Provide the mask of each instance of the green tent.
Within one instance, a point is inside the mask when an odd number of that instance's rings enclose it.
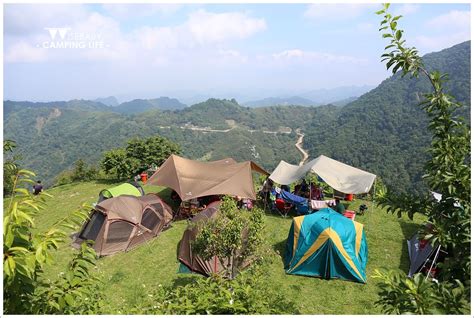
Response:
[[[328,278],[337,278],[365,283],[366,279],[365,269],[368,255],[368,251],[365,233],[362,224],[349,219],[329,208],[325,208],[313,214],[295,217],[291,226],[287,242],[285,261],[286,273],[290,274]]]
[[[98,203],[99,203],[109,198],[116,197],[122,195],[142,196],[144,193],[140,186],[140,189],[129,183],[123,183],[123,184],[107,189],[102,190],[99,194],[99,198]]]

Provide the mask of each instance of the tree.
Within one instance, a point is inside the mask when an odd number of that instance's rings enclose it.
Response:
[[[439,244],[450,253],[443,265],[442,283],[424,283],[423,288],[399,288],[404,284],[411,286],[417,285],[420,277],[404,280],[402,273],[384,272],[377,272],[375,276],[384,280],[381,284],[382,289],[380,302],[387,312],[405,313],[414,311],[404,306],[404,301],[393,301],[394,296],[386,290],[402,290],[402,294],[407,293],[409,301],[416,306],[414,312],[431,312],[452,313],[456,308],[447,308],[443,304],[453,302],[463,307],[470,300],[470,289],[464,289],[462,282],[468,286],[470,285],[470,244],[471,240],[470,227],[470,131],[463,119],[454,114],[462,106],[444,91],[443,86],[448,79],[447,75],[435,71],[429,72],[424,66],[416,48],[407,48],[403,39],[403,30],[398,29],[398,22],[401,16],[393,16],[388,12],[389,4],[384,4],[384,8],[376,13],[384,16],[380,30],[385,32],[382,37],[390,39],[390,44],[384,48],[388,51],[381,56],[389,69],[395,74],[399,69],[404,77],[408,73],[413,77],[417,77],[421,74],[429,79],[432,89],[431,93],[424,94],[425,99],[420,104],[429,119],[428,129],[432,134],[431,144],[429,150],[430,160],[426,163],[424,179],[431,189],[442,194],[441,202],[431,199],[427,196],[421,197],[407,196],[399,197],[388,191],[378,197],[379,205],[389,206],[389,212],[406,213],[411,217],[416,213],[422,213],[428,217],[428,226],[421,230],[422,235],[434,244]],[[439,302],[416,302],[428,288]],[[454,294],[447,292],[454,290],[461,291]]]
[[[3,238],[3,280],[4,292],[3,297],[4,313],[11,314],[54,313],[84,313],[82,306],[86,298],[91,299],[92,293],[96,293],[94,298],[100,298],[98,294],[98,284],[89,273],[90,267],[95,265],[95,252],[85,244],[64,275],[68,278],[72,276],[69,284],[64,284],[64,281],[51,283],[44,281],[42,275],[44,267],[53,263],[51,251],[58,249],[59,245],[64,242],[68,236],[67,229],[77,229],[88,217],[90,207],[85,206],[55,223],[51,228],[44,232],[34,231],[34,216],[44,208],[44,197],[49,195],[43,191],[39,196],[34,196],[23,186],[35,182],[30,178],[36,175],[28,170],[19,170],[13,180],[13,195],[6,201],[3,223],[4,227]],[[41,297],[41,291],[45,286],[54,286],[54,293],[46,297]]]
[[[4,140],[3,147],[4,159],[4,163],[3,167],[4,175],[3,183],[4,189],[4,196],[12,194],[14,178],[18,170],[18,166],[16,162],[20,158],[16,155],[13,155],[14,148],[16,148],[16,143],[12,140]]]
[[[206,260],[210,260],[212,257],[217,256],[220,262],[225,269],[224,277],[234,279],[245,263],[249,262],[259,247],[263,240],[261,233],[264,225],[263,218],[263,211],[257,208],[250,211],[243,209],[238,210],[235,200],[229,197],[224,197],[219,209],[218,217],[212,219],[206,220],[204,224],[198,224],[199,232],[193,245],[193,251],[198,254]]]
[[[127,153],[125,149],[120,149],[107,150],[103,155],[100,165],[106,174],[113,173],[115,174],[117,179],[122,179],[132,176],[136,170],[138,166],[138,162],[133,158],[127,157]]]
[[[101,167],[107,173],[115,173],[118,180],[119,179],[128,178],[134,175],[150,168],[154,168],[159,166],[172,154],[180,154],[180,146],[160,136],[154,136],[145,139],[135,138],[128,141],[126,148],[119,148],[105,152],[101,161]]]
[[[136,159],[138,164],[135,174],[153,167],[158,167],[172,154],[180,154],[180,146],[161,136],[153,136],[145,139],[136,138],[132,139],[127,142],[126,150],[127,156]]]

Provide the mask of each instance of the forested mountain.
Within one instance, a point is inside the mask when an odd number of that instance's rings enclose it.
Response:
[[[139,113],[155,109],[166,110],[176,110],[185,108],[187,106],[174,98],[164,97],[160,97],[153,99],[137,99],[127,102],[122,103],[116,107],[112,109],[113,111],[125,114],[132,114]]]
[[[244,106],[253,107],[264,107],[282,105],[290,105],[311,106],[315,106],[318,104],[311,100],[297,96],[293,96],[285,98],[281,97],[270,97],[258,100],[250,101],[244,103],[243,102]]]
[[[40,178],[51,182],[56,175],[65,169],[71,167],[76,160],[80,158],[94,164],[98,162],[104,150],[124,146],[126,141],[135,136],[147,136],[159,134],[181,144],[184,155],[192,158],[215,159],[231,156],[238,160],[253,160],[270,170],[282,159],[295,163],[299,162],[300,156],[294,145],[296,138],[294,131],[289,132],[288,127],[298,128],[302,124],[312,121],[313,116],[318,120],[322,120],[336,111],[335,107],[322,107],[320,115],[305,107],[273,107],[266,109],[251,109],[240,106],[234,101],[213,99],[178,111],[164,111],[156,110],[130,116],[87,108],[45,107],[30,107],[18,108],[5,115],[4,138],[17,140],[19,153],[23,156],[22,165],[37,172]],[[193,130],[196,126],[225,130],[213,132]]]
[[[411,79],[407,76],[404,78],[398,73],[383,82],[375,89],[363,95],[355,101],[346,105],[333,121],[328,124],[326,129],[318,131],[316,127],[307,127],[307,134],[304,145],[312,155],[323,154],[368,170],[382,177],[385,183],[396,189],[403,191],[409,188],[416,190],[424,189],[424,185],[421,179],[424,164],[427,160],[426,148],[430,142],[430,134],[427,130],[427,118],[424,112],[418,105],[422,98],[422,94],[431,91],[430,84],[427,79]],[[470,42],[465,42],[442,51],[425,55],[423,60],[428,70],[438,70],[443,73],[449,74],[450,79],[446,85],[448,92],[465,105],[461,112],[466,117],[470,117],[470,68]]]
[[[97,98],[93,101],[101,103],[105,105],[114,107],[119,105],[119,103],[115,97],[113,96],[108,96],[110,97],[101,98]]]
[[[17,141],[19,153],[23,156],[22,166],[36,171],[42,179],[51,181],[59,172],[70,167],[79,157],[95,165],[104,151],[116,147],[123,147],[129,138],[136,136],[162,135],[181,145],[184,156],[199,159],[218,159],[231,156],[238,160],[254,160],[271,171],[282,159],[297,165],[301,157],[294,145],[297,138],[294,130],[299,128],[305,133],[304,148],[308,150],[311,158],[323,154],[380,175],[385,183],[402,191],[422,190],[421,176],[426,158],[425,148],[431,140],[426,127],[427,118],[417,105],[423,93],[430,91],[429,82],[422,80],[402,78],[397,74],[384,81],[376,88],[343,107],[329,105],[317,107],[281,106],[254,108],[240,106],[235,100],[210,99],[204,102],[176,110],[161,110],[153,107],[146,112],[122,114],[114,112],[117,107],[110,107],[98,102],[79,100],[64,102],[38,103],[4,101],[4,138]],[[462,111],[468,117],[470,113],[470,41],[442,51],[426,55],[424,60],[428,69],[438,69],[451,75],[447,88],[460,101],[467,104]]]

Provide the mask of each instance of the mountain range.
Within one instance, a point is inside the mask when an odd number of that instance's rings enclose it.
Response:
[[[300,129],[305,134],[304,145],[312,158],[322,154],[377,174],[388,185],[401,191],[421,191],[426,188],[422,181],[423,165],[427,158],[425,150],[430,142],[426,114],[417,106],[423,93],[430,91],[429,83],[423,79],[402,78],[398,73],[383,81],[380,85],[344,106],[325,105],[317,107],[289,106],[275,106],[254,108],[242,106],[234,99],[211,99],[188,107],[176,100],[166,98],[145,100],[135,100],[112,107],[97,101],[75,100],[67,102],[36,103],[4,101],[4,138],[16,140],[24,167],[36,171],[40,177],[51,184],[55,176],[81,158],[92,164],[97,164],[103,151],[117,147],[122,147],[129,138],[136,136],[162,135],[180,144],[184,156],[197,159],[218,159],[231,156],[238,160],[254,160],[271,172],[281,159],[296,164],[302,158],[294,145],[297,138],[295,130]],[[425,55],[423,59],[428,69],[436,69],[451,75],[446,90],[466,106],[459,111],[466,117],[470,119],[470,42],[465,42],[445,50]]]

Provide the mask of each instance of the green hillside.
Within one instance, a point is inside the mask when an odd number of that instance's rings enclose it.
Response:
[[[22,166],[37,172],[40,177],[50,183],[58,173],[72,166],[80,157],[92,164],[97,164],[103,151],[116,147],[123,147],[129,138],[136,136],[162,135],[180,144],[186,157],[211,160],[231,156],[238,160],[253,160],[272,171],[281,159],[297,165],[301,157],[294,145],[296,138],[295,130],[299,128],[305,133],[304,146],[312,158],[322,154],[380,175],[385,183],[400,191],[423,191],[424,187],[421,177],[423,165],[427,158],[425,150],[430,141],[426,128],[426,115],[417,105],[423,93],[429,91],[429,83],[425,80],[402,78],[397,74],[384,81],[376,88],[343,107],[329,105],[317,107],[289,106],[279,106],[256,108],[242,107],[234,100],[211,99],[179,110],[162,110],[156,109],[134,114],[119,114],[111,112],[111,108],[100,103],[80,100],[65,102],[37,103],[4,101],[4,137],[17,141]],[[445,50],[425,55],[424,59],[428,69],[437,69],[450,75],[447,90],[467,106],[460,110],[466,117],[470,117],[470,42],[465,42]]]
[[[423,219],[417,215],[414,222],[405,217],[399,219],[378,208],[372,208],[363,216],[357,216],[356,220],[365,225],[369,252],[367,270],[368,284],[361,284],[339,280],[328,280],[285,274],[281,255],[284,255],[286,241],[292,219],[270,214],[265,215],[265,239],[268,246],[277,253],[272,259],[268,284],[284,293],[286,297],[295,301],[301,313],[308,314],[381,314],[381,310],[373,305],[378,298],[376,280],[370,277],[376,268],[400,269],[408,271],[408,255],[405,240],[411,237]],[[128,252],[100,258],[97,265],[100,274],[104,281],[106,313],[118,313],[119,308],[129,308],[142,302],[148,291],[160,284],[177,286],[189,283],[196,275],[178,274],[178,263],[176,257],[176,247],[188,222],[184,220],[173,223],[171,228],[148,243]],[[113,185],[97,182],[91,182],[60,186],[49,191],[54,197],[46,200],[47,208],[34,220],[38,230],[46,229],[59,219],[75,209],[83,202],[92,203],[96,201],[99,191]],[[46,272],[47,277],[55,278],[63,269],[74,251],[67,243],[61,246],[55,254],[56,264]],[[146,192],[159,192],[164,199],[168,198],[170,191],[157,187],[144,186]],[[356,201],[351,204],[350,208],[354,209],[364,202]]]
[[[135,136],[146,136],[160,134],[180,144],[184,155],[191,158],[216,159],[231,156],[238,160],[253,160],[270,170],[281,160],[297,163],[300,159],[300,155],[294,145],[296,138],[294,129],[299,128],[312,121],[322,123],[323,119],[332,116],[338,110],[334,107],[323,107],[316,112],[306,107],[272,107],[265,109],[253,109],[241,107],[234,101],[210,99],[209,101],[192,106],[180,111],[164,111],[156,110],[128,116],[84,107],[38,106],[16,107],[5,116],[4,129],[4,138],[16,140],[18,147],[18,153],[22,156],[21,165],[37,172],[40,178],[50,183],[57,174],[73,165],[77,159],[82,158],[92,164],[96,164],[105,150],[124,146],[127,140]],[[205,127],[229,132],[205,132],[191,129],[195,127]],[[292,133],[286,133],[285,127],[292,127]]]
[[[426,187],[421,180],[424,164],[427,160],[426,148],[430,142],[430,135],[427,131],[427,118],[424,112],[418,105],[423,93],[430,91],[430,85],[427,79],[416,79],[402,78],[399,73],[382,82],[377,88],[359,97],[356,101],[346,105],[333,121],[328,123],[326,129],[320,130],[315,127],[308,127],[304,145],[311,154],[325,154],[333,158],[370,171],[382,177],[385,183],[391,186],[394,190],[407,191],[405,190],[420,191]],[[448,73],[450,79],[446,86],[448,92],[465,105],[461,110],[462,114],[469,120],[470,116],[470,68],[470,42],[465,42],[436,53],[427,54],[423,60],[429,70],[438,70],[443,73]]]

